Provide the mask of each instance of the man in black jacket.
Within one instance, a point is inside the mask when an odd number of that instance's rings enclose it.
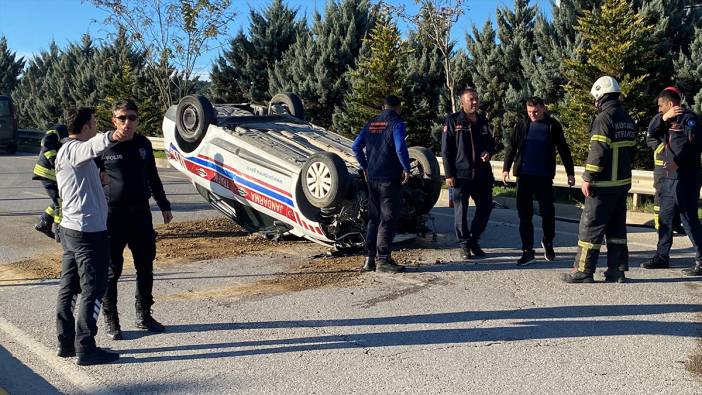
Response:
[[[487,225],[492,208],[492,188],[494,181],[490,161],[495,149],[494,141],[487,119],[477,112],[479,103],[477,91],[472,88],[465,88],[460,95],[462,110],[447,116],[442,133],[442,154],[447,186],[454,189],[453,197],[455,229],[465,259],[475,258],[483,258],[485,254],[479,245],[479,239]],[[476,205],[475,213],[469,232],[467,223],[468,201],[471,197]]]
[[[687,234],[696,249],[695,265],[682,271],[686,275],[702,275],[702,226],[698,218],[698,202],[702,180],[700,176],[700,155],[702,151],[702,128],[695,113],[681,106],[681,93],[675,88],[666,88],[659,95],[657,99],[659,113],[655,115],[648,128],[647,144],[654,149],[654,170],[656,182],[656,196],[659,208],[657,225],[658,239],[656,254],[641,266],[648,269],[669,268],[669,252],[671,248],[675,213],[679,212]]]
[[[505,152],[502,180],[506,185],[509,180],[509,171],[513,164],[513,173],[517,180],[517,207],[520,223],[519,227],[522,246],[522,255],[516,265],[527,265],[535,260],[534,241],[534,233],[532,221],[533,213],[533,197],[537,199],[542,220],[543,236],[541,245],[544,249],[544,256],[547,261],[555,260],[555,252],[553,248],[553,240],[555,236],[555,211],[552,185],[556,167],[556,149],[560,155],[567,174],[569,187],[575,184],[573,160],[560,123],[548,115],[543,100],[537,97],[527,99],[526,106],[529,121],[525,123],[518,123],[515,127]]]
[[[132,252],[136,273],[136,317],[135,326],[153,332],[164,332],[164,327],[151,316],[153,277],[153,263],[156,252],[155,238],[149,202],[149,198],[153,195],[162,213],[164,223],[169,223],[172,219],[171,209],[156,168],[151,142],[143,135],[135,133],[138,125],[138,108],[132,100],[117,101],[113,107],[113,123],[117,130],[124,130],[131,138],[105,152],[97,160],[102,173],[105,194],[108,202],[108,215],[107,224],[110,240],[110,264],[108,272],[108,284],[103,303],[107,335],[114,340],[123,339],[117,309],[117,284],[123,268],[123,251],[127,245]]]

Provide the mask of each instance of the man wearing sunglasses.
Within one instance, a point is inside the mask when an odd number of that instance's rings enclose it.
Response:
[[[122,335],[117,308],[117,285],[124,264],[123,253],[126,246],[131,250],[136,271],[136,286],[135,301],[136,317],[135,324],[138,328],[157,333],[164,331],[164,326],[154,319],[151,314],[153,279],[153,262],[156,254],[155,235],[153,227],[149,199],[152,195],[161,211],[164,223],[169,223],[172,219],[171,208],[156,168],[151,142],[144,136],[136,133],[139,121],[137,104],[131,100],[124,100],[114,103],[112,121],[116,129],[125,133],[129,137],[127,141],[104,152],[98,159],[98,164],[102,172],[103,186],[108,204],[108,215],[107,224],[110,240],[110,264],[108,272],[108,284],[103,303],[107,336],[115,340],[122,340]]]

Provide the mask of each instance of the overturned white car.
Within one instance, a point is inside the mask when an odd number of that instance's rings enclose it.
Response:
[[[213,105],[203,96],[187,96],[166,112],[163,123],[164,141],[170,163],[190,178],[199,193],[214,207],[251,232],[260,232],[271,238],[278,238],[288,234],[301,237],[339,249],[363,246],[367,216],[367,186],[351,149],[351,140],[304,121],[302,101],[295,94],[277,94],[267,106],[248,104],[227,104]],[[429,213],[439,197],[441,185],[439,165],[436,158],[428,148],[412,146],[409,150],[413,176],[403,190],[403,208],[397,227],[398,238],[425,234],[429,230],[426,225]]]

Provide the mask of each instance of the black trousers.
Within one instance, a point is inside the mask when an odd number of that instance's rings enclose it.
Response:
[[[109,246],[107,232],[81,232],[60,227],[61,241],[64,251],[62,259],[62,266],[56,313],[56,325],[59,344],[69,347],[74,344],[77,352],[92,351],[96,347],[94,338],[97,333],[97,321],[101,306],[101,301],[105,291],[107,279],[107,271],[109,256]],[[77,315],[77,320],[74,319],[74,308],[80,293],[80,308]]]
[[[367,226],[366,241],[365,239],[367,256],[382,259],[388,259],[390,255],[392,241],[395,234],[398,212],[400,208],[401,201],[402,187],[399,181],[389,182],[369,180],[368,185],[368,211],[369,217]]]
[[[690,240],[696,248],[696,262],[702,262],[702,228],[698,216],[698,205],[700,185],[698,181],[684,181],[668,179],[661,179],[658,184],[657,196],[659,211],[657,225],[658,232],[657,255],[668,257],[672,246],[673,238],[673,227],[675,214],[679,213],[684,228]]]
[[[43,220],[49,223],[54,223],[58,224],[60,222],[61,214],[61,205],[59,196],[59,192],[57,183],[48,181],[42,181],[42,185],[44,188],[47,194],[51,199],[51,203],[42,215]]]
[[[517,184],[516,201],[519,219],[519,228],[522,245],[522,251],[533,250],[534,238],[533,219],[533,202],[535,197],[539,204],[539,212],[542,218],[543,237],[542,241],[548,244],[553,242],[555,235],[555,211],[552,181],[549,177],[545,177],[525,175],[520,175],[517,180]]]
[[[117,300],[118,296],[117,285],[123,269],[124,260],[123,255],[126,246],[131,250],[136,271],[136,286],[135,297],[138,308],[149,309],[153,303],[152,291],[153,287],[153,262],[156,254],[155,235],[150,208],[147,201],[142,204],[125,207],[109,207],[107,224],[110,242],[110,260],[108,274],[107,290],[105,294],[103,307],[105,314],[117,314]]]
[[[492,190],[494,179],[490,176],[484,175],[480,175],[473,180],[458,178],[455,179],[454,193],[453,197],[454,211],[454,220],[456,235],[461,245],[464,246],[473,241],[477,242],[487,226],[488,221],[492,210]],[[468,227],[468,218],[469,198],[472,198],[475,203],[475,213],[469,231]]]
[[[587,273],[594,273],[596,268],[602,242],[606,237],[607,249],[607,260],[608,270],[615,271],[628,271],[628,255],[626,221],[626,205],[627,191],[611,191],[596,189],[591,189],[590,196],[585,198],[585,207],[580,218],[578,249],[575,259],[574,267],[577,271]]]

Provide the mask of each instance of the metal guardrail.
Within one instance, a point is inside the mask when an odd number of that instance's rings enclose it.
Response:
[[[632,170],[632,185],[630,193],[636,195],[655,195],[655,190],[653,184],[653,171]],[[559,187],[568,187],[567,180],[567,174],[563,165],[556,165],[556,174],[554,180],[554,186]],[[501,183],[502,175],[503,161],[491,161],[492,170],[496,181]],[[576,166],[575,169],[576,187],[579,187],[582,180],[582,175],[584,171],[584,167]],[[442,157],[436,157],[439,162],[441,175],[445,176]],[[510,169],[510,180],[515,183],[516,179],[512,174]]]
[[[154,137],[148,137],[148,138],[151,142],[153,150],[160,151],[165,150],[164,142],[164,138]]]
[[[46,131],[39,129],[18,129],[18,136],[20,140],[32,140],[41,141],[46,132]]]

